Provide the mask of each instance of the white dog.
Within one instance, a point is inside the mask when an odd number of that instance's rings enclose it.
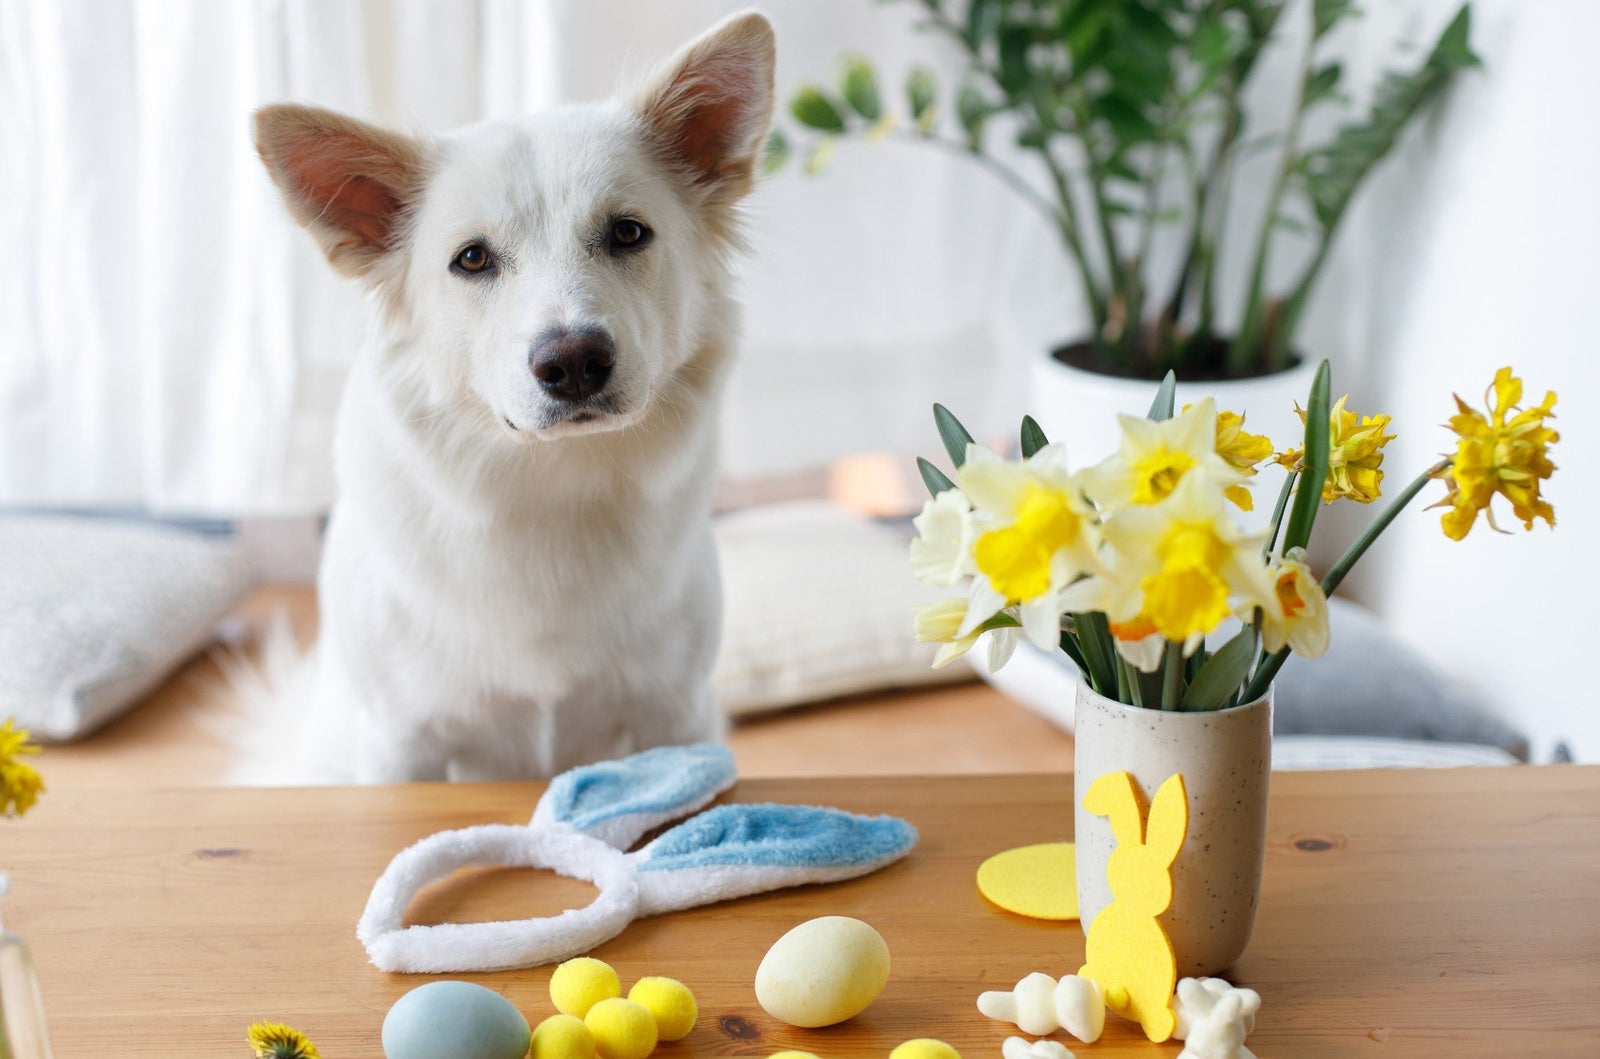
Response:
[[[519,121],[478,125],[437,139],[414,139],[310,106],[271,105],[256,115],[256,146],[295,219],[316,237],[334,269],[360,279],[379,300],[380,333],[353,365],[340,412],[335,452],[339,488],[319,577],[321,629],[296,757],[295,779],[363,782],[538,777],[651,746],[716,738],[723,730],[707,684],[719,637],[720,597],[709,515],[715,457],[715,411],[737,324],[727,269],[740,240],[736,204],[748,191],[772,113],[774,41],[767,19],[748,12],[728,19],[684,49],[624,100],[560,107]]]

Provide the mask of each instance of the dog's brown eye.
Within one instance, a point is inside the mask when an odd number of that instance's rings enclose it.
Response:
[[[632,219],[623,219],[614,223],[611,235],[611,243],[614,248],[623,249],[632,249],[643,245],[648,239],[650,232],[642,223]]]
[[[489,253],[486,248],[478,244],[472,244],[461,251],[457,256],[454,262],[454,266],[462,271],[473,273],[480,273],[489,267],[491,259]]]

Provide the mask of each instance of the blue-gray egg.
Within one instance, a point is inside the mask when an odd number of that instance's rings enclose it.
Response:
[[[456,981],[434,981],[409,991],[392,1005],[382,1026],[382,1045],[386,1059],[521,1059],[528,1051],[531,1036],[528,1022],[515,1006],[494,991],[472,983]]]

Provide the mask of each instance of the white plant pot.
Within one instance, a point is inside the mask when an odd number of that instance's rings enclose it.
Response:
[[[1074,784],[1077,881],[1080,921],[1086,934],[1095,918],[1114,900],[1105,871],[1116,842],[1108,820],[1083,809],[1088,787],[1103,774],[1130,772],[1141,790],[1146,810],[1158,787],[1173,774],[1182,773],[1188,798],[1188,832],[1172,868],[1173,899],[1159,921],[1173,946],[1179,977],[1214,976],[1232,965],[1248,945],[1258,905],[1264,855],[1271,756],[1272,691],[1252,703],[1221,711],[1179,712],[1129,706],[1099,695],[1080,680],[1077,689]]]
[[[1114,376],[1074,368],[1046,353],[1034,359],[1028,411],[1052,442],[1064,442],[1072,469],[1094,465],[1112,454],[1121,442],[1117,414],[1146,416],[1159,385],[1154,382]],[[1292,368],[1272,375],[1240,380],[1190,383],[1180,380],[1176,392],[1175,409],[1212,395],[1219,409],[1243,413],[1247,432],[1268,435],[1277,451],[1300,446],[1304,428],[1294,410],[1297,400],[1304,407],[1318,364],[1309,358]],[[1241,517],[1241,524],[1253,530],[1268,524],[1282,474],[1263,472],[1256,481],[1254,515]]]

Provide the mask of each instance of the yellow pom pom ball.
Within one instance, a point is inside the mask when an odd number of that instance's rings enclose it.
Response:
[[[592,1034],[582,1019],[566,1014],[558,1014],[548,1017],[535,1028],[532,1035],[531,1052],[532,1059],[596,1059],[596,1044]]]
[[[588,957],[581,957],[564,962],[556,968],[550,982],[550,996],[559,1012],[582,1019],[598,1001],[622,996],[620,981],[614,969],[603,961]]]
[[[906,1041],[892,1050],[889,1059],[961,1059],[959,1052],[949,1044],[936,1039],[920,1038]]]
[[[638,981],[628,993],[628,999],[648,1009],[656,1021],[659,1040],[671,1042],[680,1040],[690,1032],[697,1019],[698,1011],[696,999],[690,989],[679,981],[664,977],[647,977]]]
[[[594,1038],[597,1052],[601,1059],[645,1059],[654,1049],[658,1040],[658,1033],[655,1019],[649,1010],[635,1001],[618,998],[601,999],[590,1008],[584,1020]]]

